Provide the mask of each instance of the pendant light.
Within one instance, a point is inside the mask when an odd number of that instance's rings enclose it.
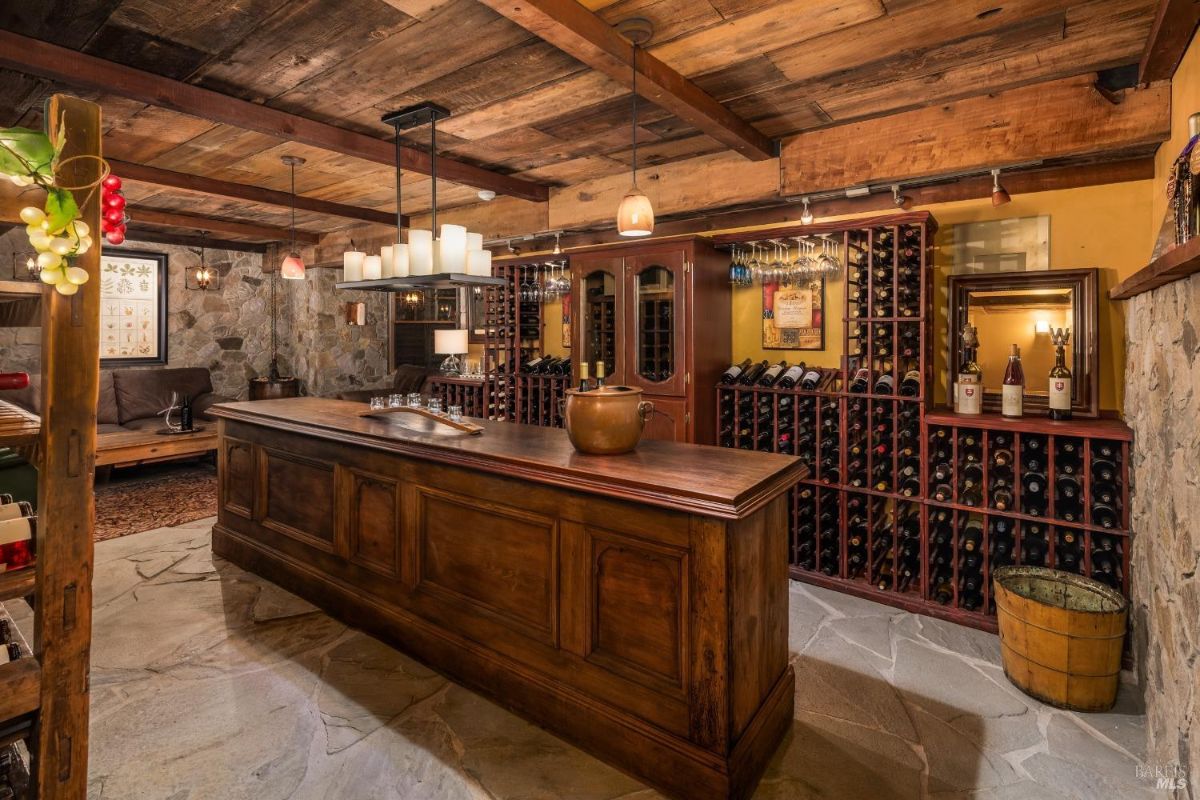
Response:
[[[281,156],[281,162],[290,167],[292,200],[291,213],[291,250],[288,256],[284,259],[280,268],[281,276],[286,279],[301,280],[305,278],[306,268],[296,247],[295,230],[295,167],[306,162],[304,158],[290,155]]]
[[[654,212],[650,199],[637,187],[637,108],[638,104],[637,81],[637,54],[639,45],[649,40],[653,29],[646,19],[636,18],[625,21],[618,26],[618,31],[632,42],[632,83],[633,97],[632,120],[632,186],[623,198],[617,211],[617,227],[619,235],[629,237],[640,237],[652,235],[654,227]]]

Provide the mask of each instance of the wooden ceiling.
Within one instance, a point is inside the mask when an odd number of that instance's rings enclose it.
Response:
[[[440,154],[544,185],[567,185],[624,171],[630,163],[630,94],[623,84],[592,69],[475,0],[247,0],[235,4],[172,0],[63,0],[39,3],[5,3],[0,12],[0,28],[166,77],[381,139],[389,135],[382,113],[430,99],[454,113],[438,127]],[[586,0],[582,3],[610,23],[640,15],[656,25],[649,51],[771,139],[1001,90],[1139,62],[1154,20],[1156,0]],[[367,209],[394,211],[393,170],[386,165],[126,99],[118,86],[107,92],[84,91],[11,70],[0,70],[0,125],[41,125],[42,100],[52,91],[65,90],[98,100],[104,109],[106,155],[128,162],[274,190],[288,190],[288,175],[278,158],[286,152],[307,158],[295,177],[299,194]],[[126,193],[135,219],[140,208],[225,218],[264,226],[287,227],[287,208],[129,180]],[[727,146],[653,104],[641,103],[639,162],[661,164],[727,150]],[[404,212],[415,215],[430,206],[430,180],[422,174],[405,173]],[[296,214],[299,228],[323,233],[355,224],[345,217],[302,209]],[[478,202],[475,188],[439,181],[438,201],[441,208]],[[424,128],[408,138],[414,145],[427,145]],[[267,238],[231,234],[227,238],[261,241]]]

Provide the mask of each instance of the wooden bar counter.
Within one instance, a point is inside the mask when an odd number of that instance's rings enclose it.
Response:
[[[211,410],[219,418],[219,520],[213,532],[214,552],[285,587],[661,790],[680,799],[748,797],[793,717],[794,674],[788,662],[787,488],[805,475],[802,465],[792,457],[647,440],[632,454],[604,457],[577,454],[561,430],[477,420],[486,429],[478,436],[420,431],[404,420],[361,417],[363,403],[299,398],[225,404]]]

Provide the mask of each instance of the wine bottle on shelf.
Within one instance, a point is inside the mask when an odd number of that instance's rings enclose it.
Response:
[[[851,382],[850,388],[850,392],[863,394],[867,392],[870,387],[870,370],[867,368],[859,368],[856,372]]]
[[[787,369],[788,365],[786,361],[782,361],[778,363],[770,366],[766,370],[758,380],[756,385],[766,388],[773,387],[783,372]]]
[[[740,385],[751,386],[755,385],[759,379],[769,366],[769,362],[764,360],[751,366],[742,372],[738,381]]]
[[[579,370],[580,382],[578,388],[578,392],[586,392],[590,390],[589,381],[589,365],[587,361],[580,361],[579,366]]]
[[[963,348],[961,364],[958,370],[955,388],[955,410],[961,414],[977,415],[982,413],[983,377],[982,371],[976,360],[977,336],[975,327],[968,324],[964,326],[962,334]]]
[[[807,391],[815,391],[820,384],[822,376],[820,369],[816,367],[810,367],[805,370],[803,375],[800,380],[800,384],[801,388]]]
[[[921,374],[919,370],[914,369],[906,372],[901,382],[898,393],[902,396],[914,397],[919,395],[921,387]]]
[[[1072,375],[1065,363],[1065,348],[1070,336],[1070,330],[1063,331],[1060,327],[1053,335],[1052,341],[1055,347],[1055,363],[1049,373],[1049,418],[1056,420],[1069,420],[1072,416]]]
[[[802,361],[800,364],[794,365],[787,368],[779,378],[775,385],[782,389],[790,389],[795,387],[801,380],[805,371],[805,366]]]
[[[1025,387],[1025,380],[1020,358],[1020,353],[1018,344],[1013,343],[1003,379],[1002,392],[1002,416],[1013,418],[1019,418],[1023,416],[1023,398]]]

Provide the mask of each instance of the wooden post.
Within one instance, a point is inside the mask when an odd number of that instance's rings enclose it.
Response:
[[[99,361],[99,287],[101,190],[75,190],[74,195],[96,244],[74,264],[87,270],[90,279],[70,298],[50,289],[43,294],[42,382],[43,408],[39,450],[37,553],[37,602],[35,612],[35,650],[42,667],[41,699],[33,774],[39,800],[85,800],[87,787],[90,641],[91,637],[94,507],[93,489]],[[65,130],[66,142],[63,157],[101,154],[100,108],[92,103],[57,93],[50,99],[46,116],[52,141]],[[60,167],[56,176],[64,185],[77,186],[96,181],[101,169],[96,159],[78,159]]]

